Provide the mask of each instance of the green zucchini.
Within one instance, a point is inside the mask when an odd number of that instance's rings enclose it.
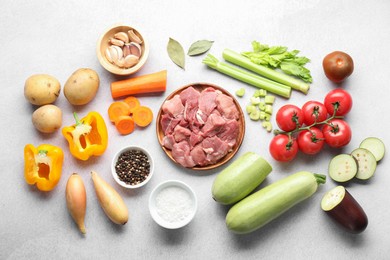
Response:
[[[235,233],[242,234],[249,233],[260,228],[300,202],[308,198],[315,193],[319,185],[325,183],[326,179],[326,176],[321,174],[313,174],[306,171],[302,171],[291,175],[271,184],[247,197],[236,204],[228,211],[226,218],[226,224],[229,230]]]
[[[232,204],[242,199],[252,192],[256,187],[260,185],[272,170],[271,166],[267,161],[257,154],[253,152],[247,152],[241,156],[217,175],[212,186],[212,196],[215,201],[225,205]]]

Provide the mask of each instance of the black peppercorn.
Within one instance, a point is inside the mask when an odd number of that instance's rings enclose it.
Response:
[[[116,163],[115,168],[117,174],[119,179],[127,184],[132,185],[136,185],[142,183],[148,176],[150,172],[150,164],[148,156],[144,152],[140,150],[129,150],[120,154]]]

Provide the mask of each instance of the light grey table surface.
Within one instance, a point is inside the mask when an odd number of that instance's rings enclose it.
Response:
[[[211,197],[211,186],[216,174],[227,166],[205,172],[195,172],[176,165],[167,157],[159,146],[156,136],[156,120],[144,130],[137,130],[129,136],[120,136],[108,121],[107,109],[112,100],[109,88],[110,82],[118,79],[100,66],[95,53],[97,39],[106,28],[116,23],[126,23],[140,29],[149,40],[151,47],[149,61],[135,76],[168,70],[167,92],[160,95],[141,96],[140,101],[157,113],[164,99],[173,91],[181,86],[195,82],[216,83],[232,93],[244,86],[248,95],[238,100],[244,109],[254,88],[210,70],[201,62],[204,56],[186,57],[186,69],[182,70],[169,60],[166,49],[169,36],[177,40],[187,49],[191,43],[201,39],[214,40],[210,53],[220,58],[224,47],[239,51],[250,50],[253,39],[272,45],[282,45],[301,50],[301,54],[311,59],[310,67],[314,81],[307,96],[294,92],[289,100],[277,98],[274,109],[288,103],[300,106],[308,100],[322,101],[327,92],[337,87],[325,77],[322,68],[322,59],[329,51],[340,50],[348,52],[355,60],[355,70],[352,76],[340,86],[352,94],[354,102],[353,109],[346,119],[353,129],[353,137],[349,145],[340,150],[327,148],[316,156],[299,155],[292,163],[284,164],[273,161],[267,149],[272,136],[246,116],[246,136],[236,157],[248,151],[258,152],[271,163],[274,169],[262,186],[301,170],[326,173],[329,160],[338,153],[351,152],[367,136],[379,136],[389,148],[389,127],[390,11],[390,1],[351,1],[230,1],[84,1],[16,1],[1,1],[0,29],[1,43],[1,128],[0,259],[258,259],[390,259],[390,180],[387,157],[378,165],[375,177],[366,183],[353,181],[346,186],[365,210],[369,219],[368,229],[360,235],[352,235],[338,228],[320,209],[320,200],[326,191],[337,185],[330,179],[310,198],[256,232],[241,236],[228,232],[224,221],[228,208],[217,204]],[[81,67],[90,67],[98,72],[101,82],[97,97],[89,104],[78,108],[72,107],[62,93],[56,103],[64,112],[63,127],[73,123],[72,112],[77,111],[81,116],[92,110],[100,112],[106,120],[109,133],[109,145],[104,155],[85,162],[78,161],[71,156],[65,140],[59,131],[50,135],[42,135],[35,130],[30,119],[34,108],[23,97],[24,82],[28,76],[38,73],[46,73],[57,77],[63,85],[72,72]],[[153,188],[159,183],[169,179],[182,180],[194,189],[198,198],[199,207],[193,222],[179,230],[164,230],[153,221],[148,210],[148,198]],[[23,175],[23,147],[27,144],[50,143],[62,147],[66,154],[61,181],[53,191],[46,193],[40,192],[26,184]],[[111,178],[110,165],[113,154],[121,147],[129,144],[140,145],[149,150],[155,161],[156,170],[153,179],[143,188],[133,191],[124,190]],[[122,195],[130,212],[130,221],[124,226],[118,226],[110,222],[98,205],[89,173],[94,169]],[[87,193],[86,236],[81,236],[67,211],[64,193],[67,179],[72,172],[78,172],[85,182]]]

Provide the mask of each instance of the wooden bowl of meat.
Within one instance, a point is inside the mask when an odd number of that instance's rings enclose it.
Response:
[[[166,98],[161,107],[157,117],[157,137],[162,148],[169,157],[176,163],[186,168],[197,170],[209,170],[220,166],[227,162],[236,154],[242,143],[245,132],[245,121],[242,109],[236,99],[229,92],[218,86],[207,83],[194,83],[183,87],[175,91]]]

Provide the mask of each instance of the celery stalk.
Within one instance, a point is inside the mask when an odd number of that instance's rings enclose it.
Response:
[[[261,77],[250,72],[220,61],[212,55],[210,53],[204,58],[203,63],[215,70],[229,76],[246,83],[256,87],[264,89],[268,91],[286,98],[289,98],[291,94],[291,87]]]
[[[294,89],[303,92],[305,95],[309,91],[310,85],[300,80],[293,77],[277,71],[264,66],[259,65],[254,63],[246,57],[240,54],[229,49],[225,49],[222,54],[224,59],[234,64],[256,73],[262,76],[280,83],[289,86]]]

